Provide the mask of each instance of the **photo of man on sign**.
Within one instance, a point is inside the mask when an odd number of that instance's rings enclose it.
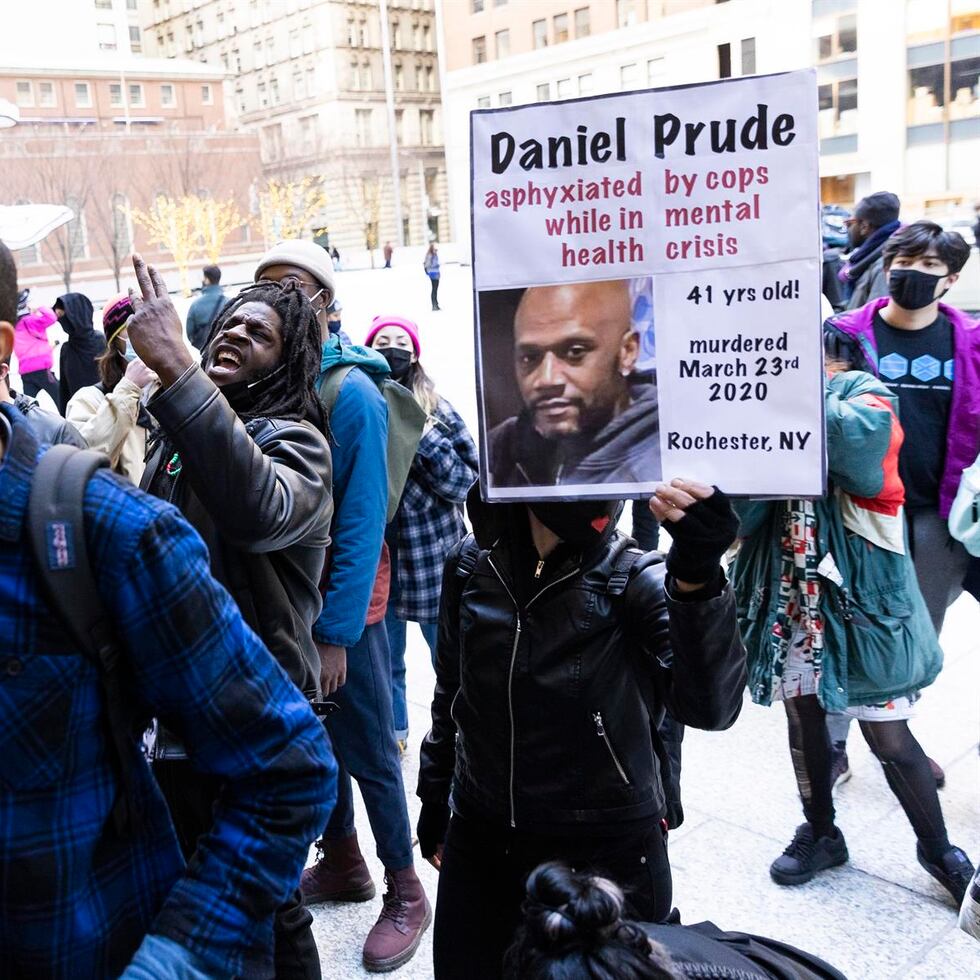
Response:
[[[645,492],[661,478],[657,393],[651,355],[653,349],[651,280],[645,279],[569,283],[481,293],[480,298],[480,336],[483,372],[494,371],[494,376],[481,378],[487,427],[487,473],[490,490],[510,488],[558,488],[539,496],[579,495],[579,490],[608,493],[613,484],[619,496]],[[642,355],[644,371],[637,369]]]

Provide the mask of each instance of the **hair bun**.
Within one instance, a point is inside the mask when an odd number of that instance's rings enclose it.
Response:
[[[528,879],[525,912],[528,929],[538,946],[562,947],[571,944],[587,944],[605,937],[622,922],[624,900],[620,888],[607,879],[574,871],[559,862],[549,862],[538,867]]]

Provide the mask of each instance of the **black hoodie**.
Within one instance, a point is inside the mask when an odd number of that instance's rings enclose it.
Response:
[[[60,319],[60,326],[68,335],[68,341],[61,347],[60,360],[59,408],[64,415],[69,400],[80,388],[97,384],[101,378],[95,360],[107,349],[104,335],[93,328],[93,303],[81,293],[67,293],[57,299],[54,305],[55,310],[62,309],[65,313]]]

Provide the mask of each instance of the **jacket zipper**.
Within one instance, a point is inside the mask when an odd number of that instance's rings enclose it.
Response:
[[[516,828],[516,819],[514,786],[516,730],[513,705],[513,678],[519,642],[522,630],[521,611],[516,599],[492,559],[488,559],[491,567],[510,598],[515,608],[517,619],[508,676],[508,708],[510,728],[510,757],[509,782],[510,826]],[[535,595],[527,605],[526,610],[548,589],[574,576],[579,570],[578,566],[572,571],[548,584]]]
[[[603,722],[601,711],[594,711],[593,718],[597,734],[604,742],[611,758],[621,778],[626,786],[630,785],[629,779],[617,756]]]

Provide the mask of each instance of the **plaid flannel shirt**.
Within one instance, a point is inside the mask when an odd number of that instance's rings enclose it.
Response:
[[[437,622],[443,569],[448,552],[465,534],[462,505],[470,488],[477,477],[479,465],[477,449],[465,423],[448,401],[440,398],[434,413],[435,423],[422,438],[409,474],[396,517],[397,531],[397,590],[394,605],[395,615],[402,621]]]
[[[28,426],[7,406],[0,407],[14,430],[0,469],[0,977],[63,978],[118,977],[148,931],[187,946],[217,976],[271,976],[272,914],[297,884],[310,842],[324,827],[335,795],[336,769],[324,732],[304,699],[240,615],[229,595],[210,575],[206,546],[173,507],[138,491],[104,470],[92,479],[84,497],[85,534],[96,579],[131,669],[133,698],[182,737],[196,767],[225,781],[214,824],[186,871],[163,798],[133,738],[138,800],[146,817],[139,832],[119,837],[109,815],[120,788],[108,748],[102,686],[96,666],[77,651],[43,599],[24,530],[28,495],[40,448]]]

